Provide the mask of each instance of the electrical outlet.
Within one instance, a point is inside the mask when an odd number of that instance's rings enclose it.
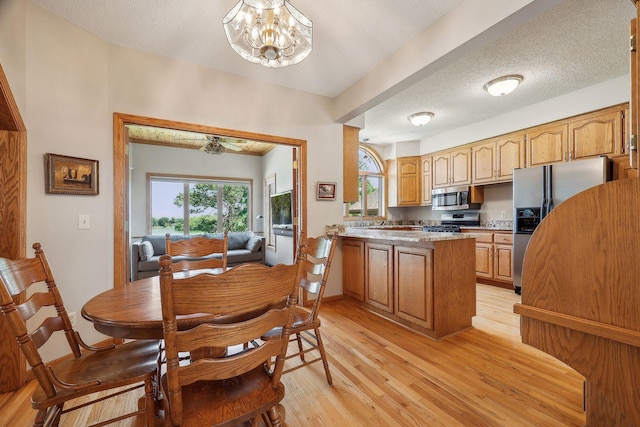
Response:
[[[68,312],[68,316],[70,320],[72,327],[76,327],[76,312]]]
[[[501,211],[501,218],[504,219],[506,218],[506,211]]]

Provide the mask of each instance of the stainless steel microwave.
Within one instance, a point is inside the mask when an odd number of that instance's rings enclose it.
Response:
[[[432,190],[432,210],[463,210],[480,209],[481,203],[483,200],[483,193],[482,188],[466,186],[457,186],[459,187],[438,188]]]

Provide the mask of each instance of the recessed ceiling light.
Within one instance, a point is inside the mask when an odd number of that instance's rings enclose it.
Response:
[[[415,113],[409,116],[408,119],[414,126],[421,126],[426,124],[429,123],[434,116],[434,113],[428,112],[418,112],[420,113]]]
[[[506,75],[508,76],[503,76],[490,81],[483,86],[486,91],[493,96],[502,96],[510,93],[514,91],[523,79],[523,75]]]

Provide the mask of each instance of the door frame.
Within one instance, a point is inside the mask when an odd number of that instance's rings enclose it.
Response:
[[[296,253],[297,238],[300,233],[306,234],[307,166],[307,141],[298,139],[215,127],[115,112],[113,116],[114,178],[114,288],[119,287],[129,283],[129,257],[130,249],[128,227],[129,210],[128,201],[128,141],[126,125],[138,125],[165,128],[223,136],[240,139],[246,139],[290,146],[295,149],[298,159],[292,166],[294,179],[293,186],[294,197],[299,196],[300,203],[295,203],[294,210],[294,253]]]

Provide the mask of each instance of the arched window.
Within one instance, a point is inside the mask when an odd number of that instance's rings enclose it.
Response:
[[[384,219],[386,216],[386,206],[384,182],[384,164],[381,158],[374,150],[367,146],[360,145],[358,152],[359,174],[359,201],[345,204],[346,217],[351,219],[358,218],[365,220]]]

